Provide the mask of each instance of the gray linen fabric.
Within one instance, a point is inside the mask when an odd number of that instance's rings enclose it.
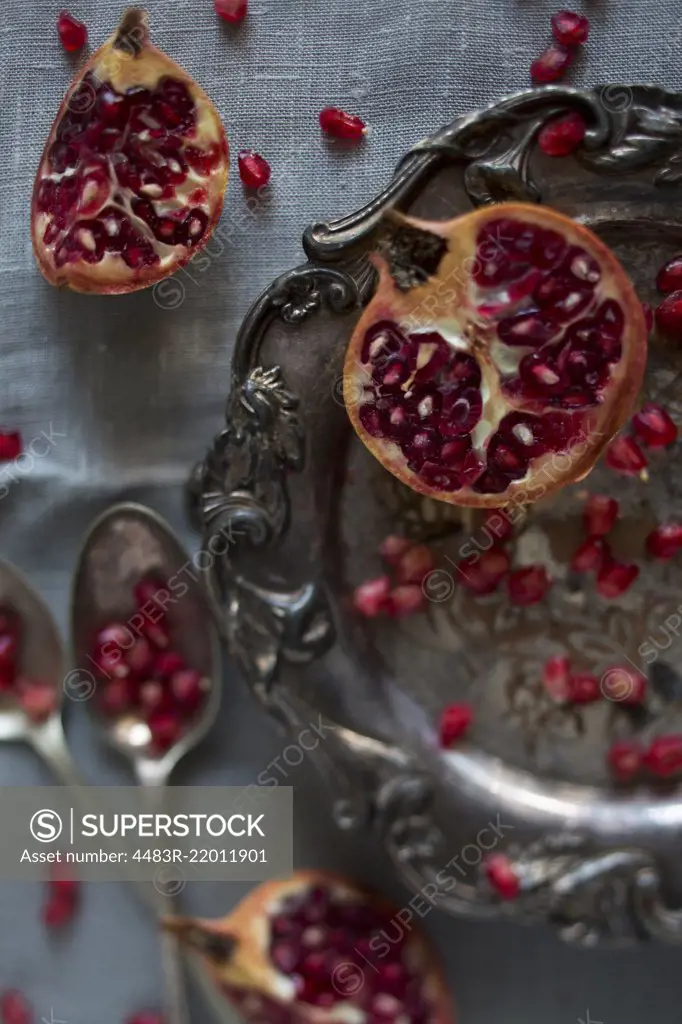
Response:
[[[0,421],[22,428],[27,441],[52,425],[56,440],[49,453],[21,476],[0,502],[0,553],[26,570],[66,630],[68,583],[80,538],[90,518],[116,499],[147,500],[184,531],[181,489],[188,468],[220,426],[235,330],[253,298],[272,278],[300,260],[299,235],[310,220],[349,213],[377,193],[406,147],[452,118],[528,84],[528,62],[547,44],[553,0],[252,0],[249,21],[237,32],[217,23],[210,0],[148,0],[155,40],[192,72],[218,104],[234,151],[253,146],[272,162],[274,200],[254,217],[244,218],[244,196],[235,173],[229,187],[224,224],[229,241],[204,273],[182,275],[178,308],[159,308],[150,292],[110,300],[58,293],[46,285],[34,267],[29,237],[29,207],[34,167],[72,70],[54,31],[58,0],[5,0],[0,17],[0,142],[2,186],[0,205]],[[619,954],[583,954],[561,947],[546,933],[456,922],[433,912],[425,922],[446,958],[463,1019],[468,1024],[505,1019],[534,1024],[590,1018],[608,1023],[679,1019],[677,953],[656,948]],[[123,886],[88,886],[75,928],[57,939],[46,935],[39,921],[40,887],[0,885],[0,989],[16,984],[29,993],[39,1017],[77,1024],[116,1024],[137,1007],[159,1003],[161,983],[153,926]],[[581,7],[593,19],[590,43],[568,79],[576,84],[651,81],[679,89],[682,15],[678,0],[596,0]],[[251,781],[281,750],[281,742],[229,667],[221,723],[199,754],[177,776],[188,785]],[[329,800],[306,766],[296,770],[298,863],[334,867],[390,888],[386,866],[361,838],[340,838],[320,811]],[[75,753],[92,782],[129,782],[125,768],[98,745],[79,712],[69,722]],[[330,102],[363,115],[371,130],[365,145],[345,150],[321,141],[315,117]],[[1,748],[0,784],[32,784],[46,777],[32,755],[23,749]],[[119,14],[116,4],[98,0],[73,0],[73,10],[87,22],[94,45],[110,33]],[[233,904],[244,887],[207,885],[185,893],[187,907],[212,914]],[[197,1007],[196,1022],[209,1016]]]

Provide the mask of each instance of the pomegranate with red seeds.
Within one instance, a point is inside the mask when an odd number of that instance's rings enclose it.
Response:
[[[632,417],[632,426],[635,433],[648,448],[657,448],[666,447],[677,441],[678,429],[675,423],[664,408],[655,403],[648,402]]]
[[[589,33],[589,18],[567,10],[560,10],[553,15],[551,21],[552,33],[556,41],[567,46],[574,46],[583,44],[587,41]]]
[[[548,208],[510,204],[481,209],[450,222],[433,223],[393,215],[392,234],[375,260],[381,274],[378,290],[355,329],[345,358],[344,381],[347,412],[360,438],[385,467],[416,491],[455,505],[498,507],[508,502],[529,503],[584,476],[628,417],[641,385],[646,358],[647,336],[641,305],[627,277],[609,250],[587,230]]]
[[[201,957],[213,984],[247,1021],[272,1024],[322,1024],[345,1021],[361,1024],[452,1024],[454,1015],[439,963],[413,920],[404,928],[395,907],[339,877],[324,872],[300,871],[286,880],[264,883],[251,892],[228,917],[218,921],[187,918],[165,919],[164,926]]]
[[[102,294],[124,293],[150,286],[182,267],[208,240],[220,216],[228,171],[228,147],[221,120],[204,91],[178,66],[149,42],[146,12],[129,9],[115,33],[80,70],[59,111],[40,162],[32,201],[32,237],[35,254],[42,273],[51,284]]]

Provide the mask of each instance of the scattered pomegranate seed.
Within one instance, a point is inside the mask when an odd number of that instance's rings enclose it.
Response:
[[[640,475],[648,464],[646,457],[633,437],[621,435],[612,441],[607,450],[605,460],[609,467],[625,475]]]
[[[661,448],[672,444],[677,440],[678,428],[665,409],[655,403],[649,403],[645,404],[632,418],[632,428],[644,444],[650,448]]]
[[[631,666],[625,665],[617,665],[605,669],[601,681],[601,691],[606,698],[615,702],[630,706],[640,704],[645,700],[648,687],[647,677]]]
[[[319,118],[320,126],[325,133],[333,137],[351,140],[358,140],[363,138],[367,130],[365,124],[360,118],[333,107],[327,107],[320,112]]]
[[[682,255],[678,255],[661,267],[656,278],[656,288],[663,294],[668,294],[675,291],[682,290]]]
[[[644,316],[646,328],[648,333],[652,332],[654,325],[654,313],[653,309],[649,303],[642,302],[642,309]]]
[[[489,883],[498,894],[505,900],[512,900],[518,897],[520,890],[520,881],[509,858],[503,854],[494,854],[487,857],[485,861],[485,870]]]
[[[503,509],[490,509],[486,511],[484,520],[482,524],[488,535],[492,535],[496,543],[503,543],[509,539],[513,534],[514,530],[514,526],[510,518]]]
[[[572,570],[578,572],[587,572],[598,570],[606,560],[611,560],[611,551],[608,542],[602,537],[590,537],[575,552],[570,564]]]
[[[49,927],[59,927],[71,920],[77,908],[80,894],[80,884],[78,880],[67,873],[63,864],[52,865],[48,885],[48,899],[43,909],[43,921]]]
[[[662,560],[668,560],[675,556],[682,547],[682,524],[671,522],[659,525],[646,537],[646,547],[648,552],[652,557]]]
[[[643,751],[635,742],[621,741],[613,744],[608,752],[607,761],[612,774],[618,781],[629,782],[636,778],[642,768],[643,760]]]
[[[87,29],[84,23],[74,17],[67,10],[62,10],[58,16],[57,23],[57,28],[61,44],[67,52],[75,52],[81,49],[86,45],[88,36]]]
[[[271,176],[271,168],[267,161],[253,150],[243,150],[238,155],[238,164],[240,177],[243,184],[250,189],[257,189],[267,185]]]
[[[678,341],[682,340],[682,289],[671,293],[660,303],[655,312],[656,325],[659,331],[666,335],[672,340]]]
[[[389,596],[386,610],[388,615],[395,618],[402,618],[422,610],[426,602],[426,597],[421,586],[415,583],[406,583],[398,586],[392,590]]]
[[[669,778],[676,775],[682,774],[682,735],[671,735],[659,737],[651,743],[644,755],[643,761],[648,771],[653,775],[660,778]]]
[[[16,431],[2,431],[0,434],[0,462],[10,461],[16,459],[23,451],[23,444],[20,432]]]
[[[535,565],[513,571],[507,581],[508,593],[512,603],[519,606],[527,606],[540,602],[551,585],[551,581],[544,566],[540,565]]]
[[[557,655],[548,659],[543,668],[543,683],[546,691],[555,701],[564,702],[570,698],[570,687],[569,683],[570,665],[568,657],[564,655]]]
[[[473,721],[473,710],[469,704],[452,704],[445,708],[441,714],[439,731],[441,747],[449,748],[468,731]]]
[[[552,16],[551,23],[553,36],[558,42],[567,46],[581,45],[587,41],[589,33],[589,20],[584,16],[565,10],[561,10]]]
[[[33,680],[26,678],[20,678],[15,683],[15,690],[18,702],[20,706],[31,721],[37,723],[45,721],[58,707],[58,694],[54,685],[48,682]]]
[[[382,542],[379,548],[379,553],[381,557],[388,565],[392,566],[396,565],[402,556],[413,546],[413,542],[405,537],[397,535],[388,535]]]
[[[614,561],[610,561],[601,566],[598,572],[596,584],[596,590],[603,598],[614,599],[625,593],[638,577],[640,570],[636,565],[620,563]]]
[[[574,56],[573,50],[558,43],[553,43],[537,58],[532,63],[530,69],[531,80],[535,84],[546,84],[560,80],[573,62]]]
[[[382,576],[365,582],[356,588],[353,594],[353,604],[355,609],[366,618],[376,618],[387,610],[387,604],[391,589],[391,582],[388,576]]]
[[[244,20],[247,14],[248,8],[247,0],[214,0],[215,11],[222,19],[232,24],[239,24]]]
[[[474,593],[480,595],[489,594],[497,588],[509,571],[511,564],[510,557],[504,549],[493,547],[476,558],[463,560],[458,564],[459,580],[464,587]]]
[[[597,677],[590,673],[585,672],[571,673],[568,683],[569,698],[573,703],[580,704],[592,703],[600,699],[601,695],[600,685],[600,681]]]
[[[615,499],[602,495],[591,495],[585,504],[583,514],[586,533],[590,537],[602,537],[607,535],[613,527],[618,517],[619,511],[619,504]]]
[[[578,112],[574,112],[553,120],[544,125],[538,136],[538,144],[540,148],[546,155],[554,157],[561,157],[569,155],[581,144],[585,136],[587,126],[583,117]]]
[[[32,1024],[33,1016],[27,1001],[23,994],[17,990],[6,990],[0,997],[0,1018],[3,1024]]]
[[[435,563],[431,550],[426,545],[416,545],[409,548],[398,560],[396,566],[396,577],[399,583],[422,583],[426,575],[434,569]]]

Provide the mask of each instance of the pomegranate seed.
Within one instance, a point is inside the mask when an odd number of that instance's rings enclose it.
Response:
[[[543,683],[546,691],[553,699],[562,702],[568,700],[570,696],[569,678],[570,670],[570,663],[568,657],[563,655],[556,655],[546,661],[543,670]]]
[[[162,615],[155,615],[154,618],[161,619],[165,613],[165,604],[158,599],[162,596],[165,598],[168,591],[167,585],[159,578],[149,576],[140,580],[135,586],[133,591],[136,604],[140,610],[152,602]]]
[[[648,680],[643,674],[631,666],[623,665],[617,665],[605,669],[601,681],[601,691],[606,698],[615,702],[630,706],[641,704],[646,696],[648,685]]]
[[[638,577],[640,570],[636,565],[620,563],[614,561],[610,561],[600,567],[597,575],[596,590],[603,598],[614,599],[625,593]]]
[[[48,883],[53,893],[58,894],[65,898],[76,900],[80,892],[80,883],[78,879],[67,873],[67,867],[62,864],[54,864],[50,866],[50,873]]]
[[[0,431],[0,462],[12,461],[22,454],[23,450],[23,444],[21,435],[19,431]]]
[[[18,647],[16,635],[4,634],[0,636],[0,683],[4,689],[8,687],[14,682],[17,673],[18,659]]]
[[[145,620],[141,627],[141,632],[145,638],[152,646],[158,650],[163,650],[169,647],[170,641],[170,636],[167,628],[163,620],[156,622],[152,622],[149,618]]]
[[[573,62],[574,56],[573,51],[559,43],[553,43],[536,59],[532,63],[530,69],[531,80],[535,84],[546,84],[560,80]]]
[[[484,595],[493,592],[507,575],[509,571],[511,563],[510,557],[504,549],[493,547],[475,559],[462,560],[458,565],[459,577],[461,583],[465,588],[478,595]]]
[[[640,475],[647,465],[647,459],[634,438],[625,435],[621,435],[613,440],[607,450],[605,460],[608,467],[626,475]]]
[[[129,710],[135,701],[135,686],[129,678],[114,678],[107,680],[101,693],[100,700],[101,709],[105,714],[115,717]]]
[[[624,782],[632,781],[640,772],[643,762],[643,751],[636,743],[625,741],[613,743],[608,753],[607,758],[608,765],[613,776],[618,780]]]
[[[587,41],[589,33],[589,20],[584,16],[565,10],[561,10],[552,16],[551,23],[553,36],[558,42],[567,46],[581,45]]]
[[[3,1024],[32,1024],[33,1017],[27,1001],[22,993],[17,990],[6,990],[0,997],[0,1018]]]
[[[170,691],[177,704],[185,711],[191,712],[195,710],[202,701],[207,690],[207,681],[198,670],[191,669],[183,669],[175,673],[170,679]]]
[[[88,36],[87,29],[84,23],[77,19],[64,9],[59,14],[57,21],[57,28],[61,44],[67,52],[75,52],[81,49],[86,45]]]
[[[510,599],[512,603],[518,606],[532,605],[541,601],[551,585],[551,581],[544,566],[540,565],[535,565],[513,571],[507,581],[507,585]]]
[[[248,8],[247,0],[214,0],[215,10],[219,17],[231,24],[239,24],[244,20],[247,14]]]
[[[584,523],[586,532],[590,538],[606,536],[612,529],[618,517],[619,511],[619,504],[615,499],[600,495],[591,495],[584,506]]]
[[[74,917],[76,910],[76,901],[70,897],[58,893],[54,893],[43,907],[42,916],[44,924],[49,928],[59,928],[70,922]]]
[[[154,666],[154,653],[151,645],[145,637],[138,637],[129,649],[125,651],[124,655],[125,661],[134,675],[140,679],[145,679],[152,673]]]
[[[147,720],[151,735],[151,743],[158,751],[166,751],[174,744],[181,734],[182,730],[182,724],[180,716],[176,711],[159,710],[152,713]]]
[[[682,256],[676,256],[662,267],[657,274],[656,283],[657,289],[663,294],[668,294],[675,291],[682,290]]]
[[[167,692],[163,684],[157,680],[146,680],[139,686],[138,697],[138,703],[141,709],[146,712],[150,712],[158,709],[164,706],[167,702]]]
[[[159,652],[155,657],[153,672],[154,678],[164,681],[170,678],[173,674],[182,670],[186,667],[183,657],[176,651],[169,650]]]
[[[644,755],[643,762],[649,772],[653,775],[660,778],[668,778],[682,773],[682,735],[672,735],[660,736],[650,744]]]
[[[399,583],[422,583],[426,575],[434,569],[435,563],[432,552],[424,545],[417,545],[410,548],[401,556],[396,565],[396,577]]]
[[[327,107],[320,112],[319,118],[320,126],[325,133],[331,136],[348,140],[358,140],[363,138],[367,130],[363,121],[358,117],[347,113],[335,107]]]
[[[391,588],[391,583],[388,576],[382,576],[365,582],[356,588],[353,594],[353,604],[356,611],[366,618],[374,618],[386,612]]]
[[[505,900],[512,900],[518,897],[520,890],[520,879],[513,869],[512,862],[505,854],[493,854],[485,859],[485,870],[489,883],[498,894]]]
[[[644,316],[647,332],[650,334],[654,326],[654,313],[653,309],[649,303],[642,302],[642,309]]]
[[[250,189],[257,189],[267,185],[271,176],[271,168],[267,161],[253,150],[243,150],[238,155],[238,164],[240,177],[243,184]]]
[[[665,447],[674,443],[678,435],[678,428],[665,409],[654,403],[647,403],[632,417],[632,427],[642,442],[650,448],[656,448]]]
[[[387,614],[394,618],[402,618],[422,610],[426,602],[426,598],[422,587],[415,583],[407,583],[394,588],[389,595],[387,606]]]
[[[452,704],[445,708],[441,714],[439,730],[440,742],[442,747],[448,749],[468,731],[473,721],[473,710],[469,704]]]
[[[682,524],[670,522],[658,526],[646,537],[646,547],[648,552],[652,557],[662,560],[668,560],[675,556],[682,547]]]
[[[676,341],[682,340],[682,290],[678,290],[671,293],[660,303],[655,312],[656,325],[659,331]]]
[[[551,121],[544,125],[538,136],[538,144],[540,148],[547,156],[560,157],[571,154],[582,142],[585,136],[587,126],[583,117],[576,111]]]
[[[607,541],[601,537],[590,537],[575,552],[570,564],[573,571],[580,572],[588,572],[599,569],[605,560],[611,560],[611,551]]]
[[[408,538],[396,535],[388,535],[382,542],[379,548],[379,553],[382,558],[387,564],[392,566],[397,564],[401,557],[413,546],[413,542],[408,539]]]
[[[601,695],[600,684],[600,680],[595,676],[590,673],[584,672],[571,674],[568,681],[569,697],[572,703],[581,704],[591,703],[600,699]]]
[[[483,527],[487,533],[493,537],[495,542],[499,543],[503,543],[509,539],[513,535],[514,529],[513,523],[507,514],[501,509],[490,509],[486,511]]]
[[[29,719],[35,723],[44,722],[57,708],[59,703],[56,688],[51,683],[23,678],[16,681],[15,688],[19,704]]]

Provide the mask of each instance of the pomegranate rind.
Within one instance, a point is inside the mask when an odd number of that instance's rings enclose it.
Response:
[[[209,96],[186,71],[150,42],[146,12],[134,8],[125,14],[121,24],[78,72],[71,83],[51,128],[39,165],[32,196],[31,234],[35,257],[42,274],[50,284],[83,293],[122,294],[150,287],[183,267],[206,246],[221,216],[229,172],[229,148],[224,126]],[[110,85],[120,93],[136,86],[154,88],[161,78],[171,77],[186,85],[196,107],[196,133],[190,143],[199,147],[217,145],[221,159],[210,175],[197,182],[206,192],[204,211],[209,219],[203,236],[192,248],[181,245],[163,246],[171,252],[162,254],[158,264],[132,269],[119,256],[106,256],[98,263],[72,262],[57,268],[52,247],[42,241],[47,219],[38,209],[37,196],[41,183],[49,172],[48,152],[56,137],[56,131],[68,107],[72,94],[90,71],[97,81]],[[139,52],[122,51],[114,45],[123,30],[124,37],[140,40]]]
[[[449,221],[433,222],[404,216],[393,211],[389,217],[397,224],[441,238],[448,244],[436,271],[425,283],[401,291],[391,276],[386,258],[378,252],[371,256],[380,276],[377,291],[356,325],[346,352],[343,377],[345,404],[351,423],[363,443],[385,468],[415,492],[453,505],[498,508],[509,504],[528,505],[586,476],[629,417],[641,389],[646,366],[648,334],[641,303],[624,269],[609,248],[588,229],[549,207],[510,202],[483,208]],[[407,460],[395,442],[370,436],[360,423],[358,395],[368,374],[360,358],[367,329],[386,319],[409,331],[416,311],[429,311],[419,320],[419,327],[437,328],[438,323],[472,307],[467,293],[469,278],[461,270],[475,260],[478,234],[487,223],[505,218],[518,219],[541,228],[561,232],[568,244],[582,247],[598,260],[602,273],[600,300],[616,299],[625,317],[621,359],[612,366],[608,385],[609,401],[600,406],[580,410],[581,425],[578,442],[565,451],[535,457],[526,476],[512,481],[502,493],[478,493],[466,486],[450,492],[429,485],[407,466]],[[498,377],[490,375],[485,380],[499,396],[501,390]],[[504,412],[512,411],[512,406],[505,405]]]
[[[395,917],[396,909],[390,902],[356,886],[342,876],[326,871],[302,870],[294,872],[288,879],[265,882],[253,889],[228,916],[218,920],[176,917],[163,919],[164,928],[176,934],[182,942],[189,930],[198,928],[209,935],[232,936],[238,940],[230,962],[225,965],[208,964],[212,979],[224,994],[226,986],[255,991],[285,1005],[293,1000],[293,982],[291,999],[283,998],[283,983],[288,979],[275,969],[268,957],[271,937],[270,921],[285,900],[317,885],[365,901],[389,919]],[[426,938],[411,920],[408,941],[413,961],[424,965],[429,971],[424,977],[424,993],[434,1007],[435,1013],[431,1024],[454,1024],[455,1018],[452,1002],[439,959]],[[330,1012],[312,1004],[297,1003],[302,1019],[321,1023],[330,1019]]]

